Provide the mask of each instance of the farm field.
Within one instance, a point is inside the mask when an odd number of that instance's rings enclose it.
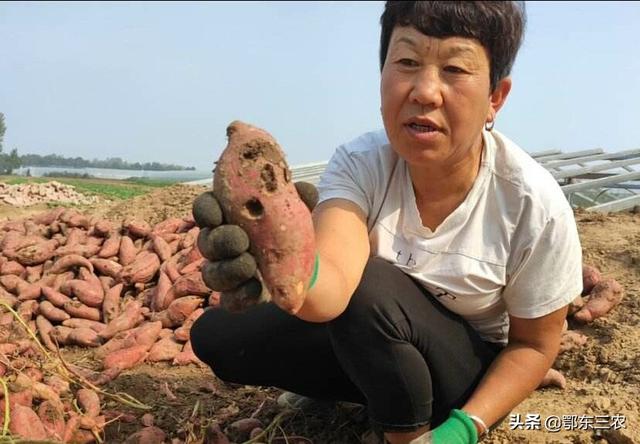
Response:
[[[620,305],[606,316],[586,325],[580,325],[570,320],[569,327],[589,337],[586,345],[561,354],[554,365],[568,379],[565,390],[551,387],[538,390],[511,413],[524,417],[538,414],[541,421],[539,430],[526,430],[524,426],[512,430],[509,418],[481,442],[490,443],[640,443],[640,214],[625,213],[602,215],[578,211],[576,215],[582,243],[584,262],[599,268],[604,275],[614,277],[625,289],[625,296]],[[121,443],[134,432],[143,428],[142,415],[151,412],[154,424],[166,433],[165,442],[200,442],[223,443],[212,438],[204,439],[208,426],[217,422],[224,431],[235,421],[250,417],[258,419],[267,432],[259,442],[288,443],[357,443],[368,427],[365,417],[340,409],[310,414],[282,410],[276,406],[276,398],[281,392],[276,389],[227,384],[217,379],[209,369],[193,364],[182,366],[146,362],[124,372],[103,387],[106,391],[127,393],[148,406],[150,410],[134,409],[103,396],[103,408],[127,414],[105,427],[104,442]],[[183,218],[190,214],[192,200],[208,188],[164,183],[144,183],[86,179],[54,179],[75,186],[78,192],[98,196],[98,201],[87,205],[71,205],[75,209],[88,216],[105,219],[117,224],[128,218],[144,221],[152,226],[170,218]],[[53,204],[18,207],[0,203],[0,222],[28,217],[50,210]],[[91,369],[98,368],[98,363],[91,348],[67,347],[61,352],[64,360]],[[589,418],[615,417],[625,422],[620,430],[580,430]],[[557,431],[545,426],[545,418],[582,417],[582,423],[562,424]],[[245,442],[249,437],[229,434],[233,442]],[[11,178],[0,177],[0,182],[11,183]]]

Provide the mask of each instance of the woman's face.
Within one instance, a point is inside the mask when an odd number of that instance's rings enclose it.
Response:
[[[476,40],[461,37],[437,38],[427,36],[412,27],[396,27],[392,34],[381,78],[381,98],[383,122],[393,149],[412,166],[437,165],[444,167],[464,161],[472,151],[482,146],[482,130],[485,122],[492,120],[505,99],[510,87],[510,79],[502,80],[492,95],[490,89],[490,64],[487,52]]]

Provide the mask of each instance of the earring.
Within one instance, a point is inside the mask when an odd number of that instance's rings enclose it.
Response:
[[[486,131],[492,131],[495,125],[495,120],[492,120],[488,122],[485,122],[485,126],[484,127]]]

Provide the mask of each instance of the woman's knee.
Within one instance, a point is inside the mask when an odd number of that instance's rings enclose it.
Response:
[[[200,360],[208,364],[209,359],[208,358],[212,348],[215,348],[215,344],[211,340],[215,337],[212,333],[211,324],[209,317],[209,313],[212,309],[207,309],[192,325],[190,331],[190,339],[193,351]]]
[[[395,297],[399,280],[409,279],[403,272],[393,265],[379,258],[370,258],[366,265],[361,280],[344,312],[330,323],[328,327],[332,330],[343,328],[356,328],[361,329],[367,325],[371,326],[381,322],[387,323],[404,317]]]

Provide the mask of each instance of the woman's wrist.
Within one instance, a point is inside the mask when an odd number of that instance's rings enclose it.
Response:
[[[472,420],[476,428],[478,438],[482,437],[483,436],[488,433],[488,428],[486,424],[483,419],[476,415],[472,415],[465,411],[464,413]]]

